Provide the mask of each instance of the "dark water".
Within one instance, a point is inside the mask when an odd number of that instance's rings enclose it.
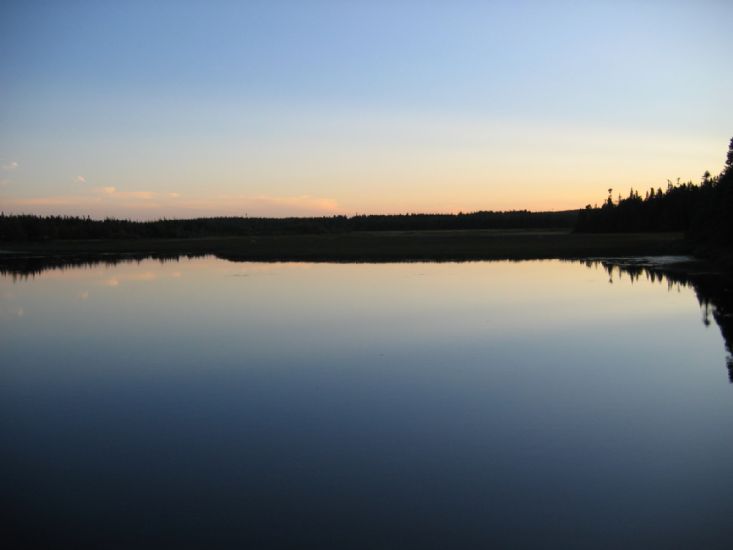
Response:
[[[723,310],[702,302],[701,289],[639,271],[609,273],[599,264],[556,262],[349,265],[234,263],[208,258],[162,263],[152,260],[44,271],[27,278],[4,274],[0,280],[2,497],[4,539],[30,546],[129,548],[438,548],[537,547],[731,548],[733,544],[733,391],[726,368],[727,352],[718,322]]]

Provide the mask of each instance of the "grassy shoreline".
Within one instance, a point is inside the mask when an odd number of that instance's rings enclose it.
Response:
[[[176,239],[98,240],[73,240],[0,242],[0,263],[29,258],[92,258],[96,256],[125,255],[192,255],[211,254],[234,260],[273,261],[366,261],[473,260],[583,258],[621,256],[683,255],[695,252],[695,246],[680,233],[598,234],[573,233],[567,230],[450,230],[446,231],[404,231],[362,232],[310,235],[286,235]]]

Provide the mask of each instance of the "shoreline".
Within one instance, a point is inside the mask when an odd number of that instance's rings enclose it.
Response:
[[[449,230],[437,231],[352,232],[335,234],[197,238],[193,239],[75,240],[0,242],[0,265],[23,260],[80,260],[85,258],[138,255],[161,256],[212,254],[226,259],[244,261],[332,261],[343,262],[509,260],[550,259],[577,259],[622,257],[671,256],[687,256],[695,254],[696,246],[680,233],[596,234],[573,233],[566,230]]]

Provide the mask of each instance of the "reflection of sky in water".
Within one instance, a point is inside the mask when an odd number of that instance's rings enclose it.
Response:
[[[422,545],[476,541],[519,545],[550,541],[564,546],[603,539],[613,546],[643,540],[655,545],[701,540],[713,546],[732,533],[727,518],[733,510],[729,466],[733,457],[733,443],[727,435],[733,412],[733,395],[727,382],[724,345],[718,328],[704,325],[693,290],[616,275],[612,285],[604,268],[559,261],[425,264],[258,264],[201,259],[162,263],[152,261],[49,272],[26,280],[0,279],[4,440],[11,442],[2,479],[27,514],[64,521],[66,537],[87,529],[91,538],[135,541],[125,523],[173,543],[215,532],[226,543],[272,543],[279,532],[316,545],[359,540],[380,546],[403,534]],[[170,519],[144,527],[147,517],[166,510]],[[29,482],[45,498],[36,500],[26,493]]]

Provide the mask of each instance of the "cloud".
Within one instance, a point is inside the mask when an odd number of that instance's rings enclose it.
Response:
[[[150,200],[162,195],[159,193],[148,191],[121,191],[113,186],[98,187],[94,190],[95,192],[103,195],[112,196],[117,199],[127,199]]]
[[[140,199],[148,200],[152,199],[156,197],[157,193],[148,191],[135,191],[133,192],[121,193],[121,196],[126,197]]]
[[[62,196],[51,196],[47,197],[36,197],[24,199],[16,199],[7,201],[10,205],[23,207],[28,206],[84,206],[98,204],[100,203],[100,199],[96,197]]]
[[[337,201],[331,198],[308,195],[279,196],[275,195],[243,195],[238,194],[194,197],[173,192],[137,191],[123,191],[114,186],[85,187],[83,192],[72,195],[63,195],[7,199],[3,201],[8,211],[26,211],[30,209],[37,213],[65,213],[78,215],[139,217],[144,218],[202,216],[208,215],[257,216],[311,216],[332,215],[343,211]]]
[[[78,183],[85,184],[87,181],[85,177],[80,175],[76,177],[75,180]]]
[[[10,162],[2,165],[2,170],[5,171],[14,171],[19,167],[19,163],[16,161],[12,161]]]
[[[271,196],[259,195],[250,199],[253,203],[269,205],[280,207],[284,207],[305,208],[311,210],[324,211],[326,212],[338,210],[338,203],[333,199],[318,197],[314,197],[309,195],[291,196]]]
[[[234,215],[267,216],[313,215],[330,215],[338,213],[341,209],[337,201],[330,198],[307,195],[287,196],[263,195],[219,195],[214,197],[189,198],[184,201],[176,202],[176,206],[203,213]]]

